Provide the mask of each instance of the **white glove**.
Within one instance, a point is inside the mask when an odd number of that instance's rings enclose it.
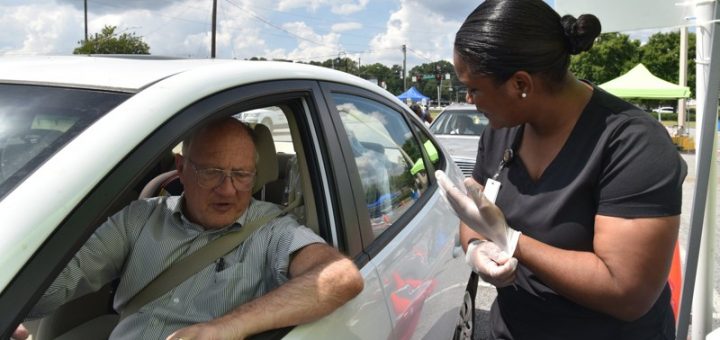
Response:
[[[441,188],[444,190],[444,195],[459,217],[464,223],[474,230],[495,243],[511,257],[513,256],[521,233],[513,229],[508,226],[502,212],[496,205],[489,201],[483,193],[483,187],[471,178],[465,179],[465,185],[468,191],[468,195],[464,193],[453,184],[443,171],[437,170],[435,175]]]
[[[499,288],[513,284],[516,276],[516,271],[518,262],[517,259],[509,256],[494,243],[486,240],[476,240],[468,244],[466,255],[466,263],[485,281]]]

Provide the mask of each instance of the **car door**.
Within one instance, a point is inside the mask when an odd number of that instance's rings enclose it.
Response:
[[[447,161],[441,150],[417,120],[409,118],[409,113],[396,103],[371,92],[347,86],[325,83],[323,87],[325,97],[331,109],[340,144],[348,170],[364,249],[377,271],[393,327],[391,338],[399,339],[451,337],[470,272],[464,261],[463,253],[459,246],[458,220],[446,202],[442,200],[433,174],[435,169],[449,170],[451,177],[459,173],[454,163]]]
[[[136,136],[138,145],[119,156],[120,160],[67,216],[59,219],[55,229],[0,297],[0,308],[3,334],[8,336],[67,262],[100,223],[115,211],[136,197],[139,190],[152,175],[161,158],[194,128],[211,119],[269,106],[282,106],[290,112],[294,131],[296,151],[302,151],[305,176],[311,179],[307,184],[312,197],[305,197],[306,205],[311,204],[315,215],[314,229],[330,243],[355,261],[365,279],[365,288],[362,294],[326,319],[333,328],[308,327],[312,339],[324,334],[346,334],[348,338],[387,338],[392,330],[382,288],[375,268],[362,248],[357,215],[352,195],[344,196],[350,191],[349,176],[344,162],[335,162],[342,157],[333,123],[318,84],[312,81],[274,81],[228,89],[201,99],[182,98],[193,103],[178,112],[170,114],[170,118],[145,136]],[[289,331],[287,329],[262,335],[256,338],[278,338]],[[142,92],[129,101],[144,101]],[[139,116],[155,114],[152,112],[136,112]]]

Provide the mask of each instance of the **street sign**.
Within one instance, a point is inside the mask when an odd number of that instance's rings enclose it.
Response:
[[[424,80],[428,80],[435,79],[435,75],[433,74],[424,74],[422,78]]]

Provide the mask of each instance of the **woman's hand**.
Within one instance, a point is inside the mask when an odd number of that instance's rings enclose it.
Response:
[[[469,194],[462,193],[448,178],[443,171],[438,170],[435,174],[439,184],[443,190],[448,201],[463,222],[471,228],[496,244],[511,257],[514,253],[519,237],[521,233],[513,229],[508,226],[501,210],[494,204],[488,200],[483,193],[483,187],[471,178],[465,179],[465,185]]]
[[[474,272],[478,273],[482,280],[491,284],[499,288],[513,284],[516,276],[516,271],[518,262],[516,258],[512,258],[494,243],[486,240],[475,240],[468,245],[466,256],[466,262],[470,265]]]

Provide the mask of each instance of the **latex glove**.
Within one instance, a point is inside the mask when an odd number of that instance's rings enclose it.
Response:
[[[483,187],[471,178],[466,178],[465,183],[468,193],[464,193],[453,184],[443,171],[437,170],[435,175],[441,188],[444,190],[444,195],[459,217],[464,223],[474,230],[495,243],[511,257],[513,256],[521,233],[513,229],[508,226],[502,212],[496,205],[489,201],[483,193]]]
[[[516,271],[518,262],[517,259],[509,256],[493,242],[485,240],[479,241],[477,240],[469,243],[466,254],[466,263],[472,268],[474,272],[478,273],[482,280],[491,284],[499,288],[513,284],[516,276]]]

